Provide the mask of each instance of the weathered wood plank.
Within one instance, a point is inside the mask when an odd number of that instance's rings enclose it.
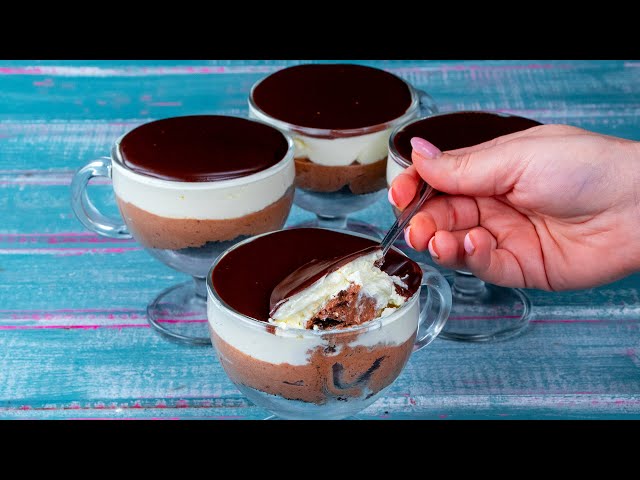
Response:
[[[529,407],[550,416],[566,416],[603,413],[622,415],[640,415],[638,407],[640,390],[638,347],[629,349],[630,339],[637,336],[640,320],[623,322],[577,322],[570,325],[550,321],[535,323],[531,331],[517,341],[488,345],[469,345],[439,340],[412,358],[405,371],[384,397],[368,410],[368,414],[379,415],[397,411],[416,416],[423,412],[429,415],[527,416]],[[227,379],[210,348],[190,349],[165,342],[147,328],[116,328],[55,330],[28,330],[4,332],[0,339],[4,367],[0,375],[0,417],[18,415],[17,411],[65,416],[73,409],[78,416],[87,416],[83,410],[107,410],[101,414],[117,416],[140,416],[181,415],[179,408],[192,408],[192,415],[209,408],[203,415],[226,416],[229,409],[237,415],[257,416],[263,413],[250,407]]]

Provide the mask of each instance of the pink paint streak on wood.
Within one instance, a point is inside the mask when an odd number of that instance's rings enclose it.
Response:
[[[9,325],[11,326],[0,325],[0,330],[37,330],[58,329],[81,330],[109,329],[136,328],[149,328],[149,324],[117,324],[113,325],[35,325],[23,326]]]
[[[580,323],[601,324],[616,323],[627,322],[630,320],[620,319],[609,319],[602,318],[598,319],[535,319],[531,320],[531,323],[541,324],[550,323],[555,323],[559,324],[566,323]]]
[[[84,330],[109,329],[142,328],[147,328],[150,326],[146,323],[123,323],[113,324],[105,323],[103,324],[85,324],[81,325],[73,324],[63,325],[59,324],[55,325],[0,325],[0,330],[49,330],[61,329]],[[193,320],[188,320],[176,319],[168,320],[158,320],[159,323],[182,324],[206,323],[209,321],[205,319]],[[142,316],[137,319],[146,320],[146,316]],[[55,318],[45,319],[46,320],[61,320]],[[135,320],[137,318],[130,318],[131,320]]]
[[[43,74],[43,70],[39,67],[0,67],[0,74],[9,75],[39,75]]]
[[[148,409],[180,409],[189,408],[193,409],[200,408],[211,408],[211,403],[202,402],[192,403],[183,399],[176,401],[173,405],[168,405],[166,401],[162,400],[157,401],[155,405],[151,405],[143,406],[138,399],[132,405],[124,404],[116,404],[114,403],[107,405],[103,402],[98,402],[94,405],[88,404],[83,405],[77,401],[73,401],[66,405],[37,407],[30,405],[22,405],[18,407],[0,407],[0,410],[12,410],[33,411],[44,410],[48,411],[55,410],[95,410],[95,409],[108,411],[111,410],[119,411]],[[232,415],[228,418],[237,418],[242,416],[236,416]]]
[[[93,308],[91,309],[67,309],[45,310],[31,310],[9,309],[0,309],[0,314],[5,313],[19,314],[36,312],[37,313],[45,312],[66,313],[78,314],[85,313],[99,313],[112,310],[99,309],[97,308]],[[123,312],[141,312],[137,309],[117,308],[119,309],[112,311]]]
[[[200,323],[207,323],[208,320],[204,319],[192,319],[188,320],[182,319],[175,319],[161,318],[156,320],[160,323],[173,324],[179,324]]]
[[[182,106],[182,102],[178,101],[166,101],[164,102],[153,102],[149,103],[149,106],[162,107],[178,107]]]
[[[52,87],[54,86],[54,82],[52,78],[46,78],[45,80],[39,81],[34,81],[33,84],[34,86],[41,87]]]
[[[120,247],[118,248],[34,248],[12,249],[0,249],[0,255],[51,255],[67,257],[68,256],[75,256],[89,254],[119,254],[143,250],[143,247]]]
[[[80,243],[110,243],[121,244],[134,243],[135,239],[115,239],[101,236],[88,231],[86,234],[80,235],[81,232],[62,232],[60,233],[46,233],[8,234],[0,234],[0,242],[26,244],[40,243],[55,244]]]
[[[636,367],[640,368],[640,359],[637,354],[637,352],[635,348],[628,348],[625,352],[625,356],[629,358],[633,363]]]
[[[283,65],[240,65],[218,66],[129,67],[117,68],[54,66],[28,67],[0,67],[0,75],[40,75],[86,77],[128,77],[178,75],[250,74],[269,73],[276,71],[287,66]],[[525,63],[521,64],[487,64],[429,65],[402,67],[389,67],[385,69],[397,73],[438,72],[475,71],[495,71],[571,69],[577,68],[573,65],[562,63]],[[635,67],[640,65],[638,62],[625,62],[624,67]]]
[[[95,313],[69,314],[71,313],[26,313],[20,314],[12,313],[5,317],[6,320],[19,321],[59,321],[74,320],[80,318],[84,320],[146,320],[146,314],[142,312],[138,313],[121,313],[117,314],[111,313],[103,313],[99,314]],[[0,314],[0,320],[3,320],[3,316],[8,314]],[[177,324],[182,320],[175,319]]]
[[[139,67],[107,68],[82,66],[83,67],[66,66],[0,67],[0,75],[43,75],[67,77],[132,77],[178,75],[200,75],[223,74],[260,73],[269,73],[282,68],[286,65],[276,65],[272,66],[262,65],[237,65],[233,66],[205,66]]]
[[[51,173],[45,172],[41,172],[38,174],[9,174],[4,178],[0,180],[0,186],[28,186],[32,185],[55,186],[66,186],[70,185],[72,178],[75,173],[73,170],[68,172],[55,172]],[[98,177],[93,179],[89,185],[111,185],[111,181],[110,179]]]
[[[471,71],[469,72],[500,71],[529,70],[571,69],[576,68],[569,64],[537,63],[531,64],[502,65],[488,64],[490,65],[478,64],[446,65],[427,65],[393,68],[395,67],[386,68],[385,70],[395,73],[403,74],[425,72],[440,72],[445,73],[450,72]]]

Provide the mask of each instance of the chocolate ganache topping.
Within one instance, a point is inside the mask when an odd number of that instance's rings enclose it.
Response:
[[[379,247],[379,242],[335,231],[313,228],[299,228],[274,232],[237,247],[222,258],[212,272],[212,283],[220,298],[230,307],[242,314],[263,321],[268,321],[271,309],[279,301],[310,285],[331,271],[363,254],[364,248],[371,252]],[[386,255],[381,269],[388,274],[400,277],[407,285],[407,295],[411,296],[419,289],[422,273],[418,263],[391,249]],[[273,291],[278,287],[278,293]]]
[[[286,68],[270,75],[259,83],[252,92],[252,99],[256,106],[269,116],[296,126],[323,129],[354,129],[378,125],[394,120],[406,113],[412,102],[411,90],[407,83],[398,77],[383,70],[360,65],[346,64],[306,64]]]
[[[432,116],[412,123],[399,130],[395,135],[393,140],[395,148],[402,157],[410,163],[412,148],[410,141],[412,137],[419,137],[427,140],[443,151],[467,147],[479,144],[507,134],[518,132],[541,124],[540,122],[522,117],[488,112],[472,111],[465,111]]]
[[[162,119],[141,125],[125,135],[120,142],[120,152],[123,164],[129,169],[136,173],[164,180],[187,182],[207,182],[234,179],[250,175],[272,167],[284,158],[288,149],[287,139],[280,131],[266,124],[238,117],[211,115],[195,115]]]

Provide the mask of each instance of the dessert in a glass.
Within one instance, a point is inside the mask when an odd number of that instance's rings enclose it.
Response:
[[[141,125],[115,141],[110,157],[91,162],[77,172],[72,183],[72,204],[77,217],[88,228],[102,235],[121,238],[133,236],[152,255],[170,267],[192,276],[194,280],[170,287],[153,300],[147,307],[148,320],[154,329],[174,340],[191,344],[210,344],[206,323],[206,275],[212,263],[224,250],[247,237],[282,228],[289,213],[293,201],[295,172],[292,141],[280,131],[262,122],[234,117],[210,115],[197,115],[162,119]],[[112,179],[115,197],[124,223],[109,218],[98,212],[87,196],[86,187],[90,179],[96,176],[106,176]]]
[[[438,334],[446,321],[451,304],[450,288],[444,277],[431,267],[422,267],[393,247],[384,258],[379,249],[310,276],[304,276],[299,267],[349,255],[377,244],[372,237],[319,228],[295,228],[260,235],[237,244],[222,254],[214,264],[208,277],[208,315],[212,340],[220,362],[231,380],[250,400],[281,418],[310,418],[337,419],[352,416],[378,399],[400,374],[411,354],[429,344]]]
[[[437,112],[433,101],[428,94],[415,88],[402,79],[381,69],[355,64],[305,64],[279,70],[256,83],[252,88],[249,99],[249,115],[284,130],[293,137],[295,146],[296,188],[295,204],[316,215],[316,220],[304,225],[342,229],[380,236],[380,231],[370,224],[348,219],[349,215],[371,205],[385,195],[385,175],[387,159],[387,143],[392,129],[412,119]]]
[[[443,338],[468,341],[485,341],[500,340],[512,337],[524,331],[529,324],[531,305],[530,301],[524,290],[502,287],[486,283],[464,270],[453,271],[444,274],[451,281],[453,300],[453,305],[450,320],[441,334]],[[414,121],[400,127],[393,132],[389,141],[389,161],[387,167],[387,182],[390,186],[395,177],[412,164],[411,156],[412,150],[410,140],[414,137],[424,138],[443,151],[473,146],[495,138],[541,125],[538,121],[513,115],[479,111],[463,111],[451,113],[441,114]],[[429,256],[428,251],[417,253],[407,246],[401,248],[414,259],[424,261],[420,256]]]

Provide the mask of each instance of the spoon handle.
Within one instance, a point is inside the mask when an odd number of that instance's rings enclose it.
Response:
[[[436,191],[429,185],[425,182],[421,180],[416,193],[413,199],[410,203],[402,212],[385,236],[381,242],[383,256],[385,255],[398,237],[409,223],[411,219],[428,199],[435,195]]]

